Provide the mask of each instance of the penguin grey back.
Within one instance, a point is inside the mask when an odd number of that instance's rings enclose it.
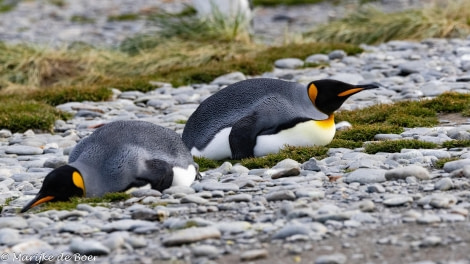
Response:
[[[96,130],[89,136],[81,140],[75,147],[70,154],[69,159],[69,164],[87,172],[83,172],[88,193],[93,196],[100,195],[106,190],[119,191],[123,190],[134,185],[137,177],[149,177],[147,170],[149,162],[156,160],[163,161],[173,166],[177,166],[185,168],[189,165],[194,163],[191,155],[177,133],[169,129],[144,121],[115,121],[101,127]]]
[[[203,149],[215,135],[219,131],[230,126],[245,116],[252,114],[260,108],[266,111],[257,114],[266,115],[268,123],[270,115],[276,116],[276,119],[283,119],[287,122],[294,124],[299,121],[312,119],[321,120],[328,118],[328,116],[318,111],[309,99],[308,94],[307,87],[295,82],[290,82],[276,79],[260,78],[238,82],[228,86],[203,101],[200,105],[187,121],[182,137],[185,144],[190,149],[194,146],[199,149]],[[280,127],[272,127],[273,131],[280,130]],[[283,122],[273,122],[273,124],[278,124]]]

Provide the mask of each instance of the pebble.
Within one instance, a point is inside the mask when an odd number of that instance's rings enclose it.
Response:
[[[267,258],[268,256],[268,251],[265,249],[252,249],[254,250],[249,250],[245,251],[240,254],[240,260],[243,261],[252,261],[260,259]]]
[[[348,174],[344,177],[344,181],[348,183],[359,182],[357,183],[364,184],[379,183],[387,181],[386,180],[385,175],[386,171],[382,169],[376,169],[360,168]]]
[[[296,199],[296,195],[292,191],[288,190],[278,190],[280,191],[275,191],[271,192],[266,195],[266,200],[269,201],[275,201],[290,200],[294,200]]]
[[[110,250],[101,243],[97,241],[93,240],[89,240],[75,239],[70,243],[70,250],[75,253],[78,253],[82,255],[91,255],[95,256],[106,255],[110,253]]]
[[[327,255],[323,255],[316,258],[314,262],[316,264],[342,264],[346,263],[347,259],[346,256],[340,253],[335,253],[337,254]]]
[[[213,227],[201,227],[199,228],[190,228],[179,231],[176,232],[163,239],[162,244],[165,246],[178,246],[184,244],[197,242],[202,240],[211,239],[218,239],[222,236],[219,230]]]
[[[424,168],[423,167],[414,165],[410,165],[405,167],[393,169],[385,173],[385,178],[388,180],[393,180],[406,179],[407,177],[411,177],[411,176],[421,180],[428,180],[430,179],[430,175],[428,171]]]

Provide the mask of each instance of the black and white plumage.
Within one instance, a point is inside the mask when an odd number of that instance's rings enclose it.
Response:
[[[150,184],[152,188],[161,191],[171,186],[180,185],[189,186],[198,175],[198,169],[190,153],[177,133],[169,129],[144,121],[116,121],[104,125],[95,130],[91,135],[81,140],[70,153],[68,165],[57,168],[47,175],[39,192],[35,198],[23,208],[23,212],[43,202],[52,201],[66,200],[73,196],[99,197],[106,193],[124,191],[132,187],[138,187]]]
[[[335,126],[333,112],[337,110],[349,96],[365,89],[377,88],[377,84],[353,85],[334,80],[321,80],[312,82],[306,86],[298,83],[266,78],[259,78],[246,80],[232,84],[206,99],[200,105],[187,121],[182,137],[184,142],[194,156],[201,156],[218,160],[226,158],[238,159],[275,153],[285,145],[299,146],[320,145],[325,145],[331,142],[335,133]]]

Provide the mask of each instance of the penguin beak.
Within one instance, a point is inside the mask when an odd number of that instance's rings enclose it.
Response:
[[[23,213],[36,206],[43,203],[53,200],[56,197],[52,196],[44,196],[40,194],[37,195],[37,196],[26,205],[22,208],[21,213]]]
[[[342,92],[337,95],[340,97],[349,96],[353,94],[357,93],[363,90],[379,88],[381,86],[377,83],[373,83],[369,84],[357,85],[352,86],[352,88]]]

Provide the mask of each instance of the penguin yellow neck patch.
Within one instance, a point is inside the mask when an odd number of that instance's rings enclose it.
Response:
[[[338,94],[339,97],[347,96],[358,92],[364,89],[362,88],[352,88],[354,89],[350,89],[345,91]]]
[[[335,126],[334,119],[334,115],[332,114],[327,118],[329,119],[321,120],[316,121],[316,124],[321,127],[327,129],[333,127],[331,126]]]
[[[75,186],[83,190],[83,196],[86,196],[86,191],[83,178],[79,172],[73,172],[72,179]]]
[[[318,90],[316,86],[312,83],[308,88],[308,95],[312,103],[315,105],[315,101],[318,94]]]

